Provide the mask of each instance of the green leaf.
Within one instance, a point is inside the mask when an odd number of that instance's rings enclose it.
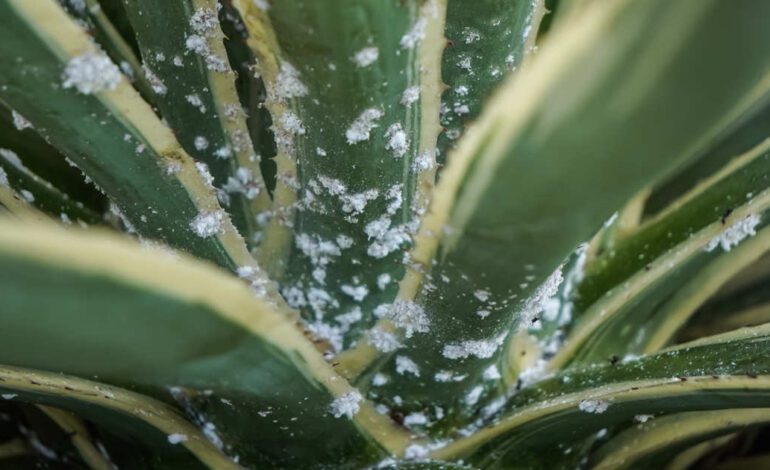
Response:
[[[503,406],[493,423],[433,453],[433,457],[442,459],[459,458],[484,468],[554,468],[562,453],[570,453],[570,443],[581,443],[585,438],[617,426],[628,426],[634,422],[680,412],[717,410],[731,408],[761,408],[770,404],[770,365],[766,353],[770,340],[770,328],[757,327],[696,342],[621,364],[596,366],[562,373],[513,395]],[[552,455],[555,448],[560,455]]]
[[[751,426],[757,426],[770,422],[770,408],[748,408],[746,409],[731,409],[674,414],[653,419],[633,426],[624,431],[599,448],[591,458],[590,467],[600,469],[659,468],[669,462],[677,455],[688,448],[700,442],[739,431]]]
[[[225,37],[224,43],[230,63],[236,74],[235,85],[243,108],[246,113],[246,120],[252,142],[260,160],[260,170],[267,190],[272,194],[276,185],[276,171],[274,159],[276,155],[276,145],[274,136],[272,132],[272,120],[270,114],[264,105],[267,97],[264,82],[256,72],[256,65],[257,59],[247,42],[249,37],[249,33],[239,14],[230,0],[225,0],[220,11],[220,24]]]
[[[676,173],[668,180],[660,183],[650,196],[645,207],[645,214],[650,216],[662,211],[732,161],[762,143],[770,134],[770,106],[763,103],[755,109],[750,109],[745,115],[740,117],[726,129],[725,135],[716,140],[713,146],[689,165]]]
[[[355,392],[330,366],[290,319],[279,313],[235,278],[223,275],[205,264],[92,232],[73,233],[45,225],[30,226],[4,221],[0,226],[0,258],[4,268],[0,274],[0,363],[77,375],[136,390],[163,399],[176,399],[199,424],[210,423],[228,446],[227,450],[249,466],[367,465],[383,457],[384,452],[401,454],[409,436],[364,401],[352,419],[334,416],[333,400]]]
[[[4,105],[0,104],[0,147],[11,151],[18,155],[25,167],[77,203],[81,203],[88,209],[94,212],[104,212],[108,205],[105,197],[91,184],[87,182],[82,172],[68,162],[66,158],[53,147],[46,142],[29,124],[24,117]]]
[[[284,294],[309,323],[310,330],[339,350],[352,346],[377,319],[374,313],[387,308],[397,292],[397,281],[403,274],[402,259],[433,182],[440,88],[439,76],[444,3],[390,0],[341,1],[330,4],[303,0],[277,1],[265,12],[251,2],[235,2],[257,46],[261,74],[268,89],[267,107],[271,112],[278,143],[276,204],[271,225],[285,228],[281,235],[266,234],[264,265],[280,280]]]
[[[431,210],[421,227],[411,260],[420,265],[403,280],[399,299],[416,302],[431,322],[430,335],[417,332],[383,364],[374,362],[379,355],[363,348],[348,355],[342,366],[359,374],[358,384],[365,387],[374,370],[391,376],[390,383],[371,392],[392,406],[396,395],[405,403],[396,407],[405,412],[439,406],[452,418],[443,423],[451,428],[459,417],[473,414],[480,405],[515,383],[517,377],[507,366],[511,330],[528,327],[560,283],[560,263],[625,201],[642,188],[673,170],[720,132],[723,121],[744,111],[765,95],[768,50],[754,8],[699,1],[668,2],[664,1],[593,3],[550,37],[533,62],[500,88],[490,106],[452,156],[434,195]],[[398,357],[411,359],[423,373],[399,375]],[[496,365],[505,382],[481,379],[490,365]],[[458,380],[438,384],[429,371],[446,371]],[[655,41],[648,41],[648,24],[656,24]],[[750,50],[752,55],[736,57],[732,50]]]
[[[550,365],[552,370],[564,367],[565,363],[580,364],[605,361],[613,357],[653,352],[667,346],[679,330],[696,311],[698,307],[704,303],[727,282],[770,250],[770,232],[767,228],[770,194],[765,192],[740,210],[727,226],[717,222],[692,236],[686,241],[672,250],[673,254],[652,261],[649,269],[640,273],[623,286],[609,293],[589,309],[578,321]],[[731,233],[737,233],[751,220],[755,220],[750,229],[731,239]],[[732,240],[737,246],[728,245],[727,250],[717,244],[723,240]],[[653,270],[653,266],[659,266],[664,269]]]
[[[113,62],[119,65],[122,71],[133,85],[142,95],[146,99],[151,99],[153,95],[151,85],[143,73],[140,62],[132,44],[126,40],[126,31],[121,32],[113,22],[114,17],[113,0],[60,0],[60,5],[65,8],[70,15],[77,19],[80,25],[86,28],[88,32],[100,46],[102,46]],[[133,33],[128,37],[133,38]],[[124,16],[126,12],[121,12]],[[111,18],[109,13],[113,14]]]
[[[197,171],[192,160],[179,146],[173,136],[91,40],[52,0],[34,2],[16,1],[2,2],[0,12],[7,25],[0,30],[0,98],[32,123],[38,132],[89,176],[98,187],[107,194],[138,233],[152,239],[158,239],[229,268],[254,264],[244,244],[219,206],[211,188]]]
[[[144,450],[152,449],[152,465],[184,465],[188,468],[199,468],[205,466],[210,468],[235,469],[240,468],[211,443],[205,435],[170,406],[157,400],[105,384],[68,376],[14,367],[0,366],[0,389],[4,398],[13,402],[32,403],[45,406],[44,410],[59,424],[64,424],[64,415],[46,407],[55,407],[71,411],[140,444]],[[169,436],[185,436],[177,445],[170,443]],[[93,455],[88,461],[98,461],[98,456]]]
[[[770,293],[767,288],[768,276],[762,276],[749,285],[734,287],[736,278],[720,289],[719,293],[698,309],[694,316],[678,335],[676,340],[683,341],[690,341],[706,336],[722,333],[743,327],[754,326],[770,322]],[[761,260],[758,264],[765,260]]]
[[[255,152],[235,85],[235,75],[230,65],[223,41],[224,37],[218,20],[218,3],[214,0],[189,0],[169,2],[160,2],[149,0],[124,0],[124,7],[135,33],[142,56],[143,72],[151,83],[155,94],[152,100],[186,152],[209,169],[220,200],[229,212],[241,234],[249,243],[253,243],[258,230],[257,215],[268,208],[270,199],[264,187],[259,166],[259,157]]]
[[[445,157],[470,122],[479,116],[483,106],[493,91],[509,74],[517,69],[532,50],[545,9],[542,0],[447,0],[447,6],[445,36],[449,43],[442,57],[442,79],[447,88],[442,97],[441,124],[447,130],[439,137],[439,155]]]
[[[770,173],[770,142],[764,141],[735,159],[668,206],[666,210],[659,213],[653,218],[646,221],[632,233],[619,240],[605,252],[601,254],[586,267],[585,280],[581,283],[576,303],[581,312],[600,296],[680,243],[685,241],[695,233],[707,225],[724,219],[726,223],[731,213],[740,207],[750,203],[753,198],[768,187],[767,177]]]
[[[102,222],[102,214],[91,210],[78,201],[71,200],[68,195],[60,191],[51,184],[29,170],[24,164],[20,156],[11,150],[0,147],[0,170],[11,188],[19,194],[24,200],[40,210],[47,213],[56,219],[61,219],[64,223],[80,222],[86,224],[97,224]]]

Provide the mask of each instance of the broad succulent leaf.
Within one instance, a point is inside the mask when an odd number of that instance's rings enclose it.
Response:
[[[443,161],[448,150],[454,146],[468,124],[478,117],[492,92],[510,73],[518,68],[533,48],[540,20],[545,12],[542,0],[449,0],[447,4],[445,34],[448,44],[442,58],[442,79],[447,88],[442,97],[441,123],[445,130],[439,138],[439,155]]]
[[[344,456],[354,466],[376,461],[385,451],[399,453],[407,437],[339,377],[292,322],[258,297],[238,280],[226,277],[201,264],[99,234],[71,234],[47,225],[27,226],[5,221],[0,228],[0,255],[4,268],[0,278],[1,363],[87,377],[98,376],[101,381],[142,391],[164,400],[174,399],[201,422],[219,431],[229,451],[247,465],[306,465],[310,462],[333,464]],[[37,295],[42,285],[50,295]],[[26,321],[34,313],[36,322]]]
[[[208,169],[221,204],[226,207],[241,235],[251,244],[258,240],[257,216],[269,207],[270,198],[264,186],[259,166],[260,157],[255,151],[235,84],[235,74],[226,53],[216,0],[162,2],[124,0],[124,8],[135,32],[142,56],[144,76],[151,82],[154,94],[152,100],[186,152]],[[170,25],[168,18],[176,18]]]
[[[345,1],[328,4],[299,0],[275,3],[265,12],[251,2],[233,2],[256,32],[276,39],[269,50],[258,49],[261,73],[265,81],[279,152],[276,194],[290,192],[294,197],[276,195],[271,224],[292,228],[292,232],[267,233],[263,250],[265,266],[281,280],[284,295],[300,310],[314,333],[330,342],[336,351],[353,344],[376,320],[375,314],[392,300],[403,272],[401,258],[419,221],[433,177],[440,77],[435,73],[442,46],[443,2],[395,1]]]
[[[691,158],[692,150],[707,143],[725,117],[740,113],[765,95],[762,78],[767,66],[759,52],[753,61],[737,61],[725,42],[754,51],[762,41],[759,27],[745,27],[756,17],[748,10],[707,2],[617,2],[584,8],[581,21],[551,33],[550,41],[541,48],[539,60],[499,90],[485,114],[453,155],[434,194],[434,204],[420,231],[412,258],[419,265],[402,281],[401,300],[430,319],[431,326],[406,327],[404,346],[381,365],[372,350],[353,351],[348,358],[361,386],[366,387],[376,370],[392,378],[386,386],[371,390],[378,398],[409,412],[439,405],[455,420],[486,395],[493,396],[516,382],[517,367],[507,357],[510,330],[533,321],[560,282],[559,264],[627,199],[640,189]],[[643,81],[620,80],[636,67],[656,71]],[[658,44],[639,40],[650,21],[658,25]],[[489,366],[497,366],[505,381],[481,381]],[[409,369],[433,371],[431,375],[405,373],[405,358],[416,364]],[[448,371],[450,380],[437,386],[435,372]],[[715,54],[722,54],[732,67],[716,66]],[[516,115],[510,116],[509,107],[519,105]],[[573,210],[575,200],[581,201],[581,210]],[[396,395],[407,405],[394,405]],[[396,310],[395,323],[404,323]]]
[[[179,0],[6,0],[0,8],[0,468],[284,468],[481,469],[707,467],[726,455],[737,468],[767,463],[761,440],[770,427],[770,293],[770,212],[768,113],[770,98],[770,6],[748,0],[615,1],[577,0]]]
[[[0,7],[3,18],[12,18],[0,31],[0,65],[4,73],[0,77],[0,99],[27,119],[43,137],[77,165],[103,191],[110,197],[130,225],[139,233],[152,239],[159,239],[232,269],[252,263],[242,239],[233,228],[226,213],[221,209],[204,174],[200,174],[194,163],[148,106],[123,78],[117,67],[52,0],[38,2],[5,1]]]
[[[566,452],[570,445],[564,443],[579,443],[587,436],[593,436],[603,429],[632,424],[637,416],[651,418],[679,412],[728,408],[764,408],[770,401],[770,392],[768,388],[768,363],[761,357],[769,339],[767,326],[739,331],[685,345],[650,356],[620,364],[595,366],[561,373],[512,397],[502,408],[503,415],[491,425],[434,453],[434,457],[464,456],[466,461],[488,468],[552,468],[543,453],[561,444]]]
[[[155,466],[184,466],[188,468],[213,468],[234,469],[241,468],[213,445],[198,427],[192,424],[175,409],[164,403],[117,387],[78,378],[14,367],[1,366],[0,371],[0,391],[5,401],[16,403],[22,402],[55,407],[76,412],[107,430],[142,443],[144,450],[151,450],[144,464]]]

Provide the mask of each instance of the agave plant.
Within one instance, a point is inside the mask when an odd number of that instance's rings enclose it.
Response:
[[[770,217],[770,3],[745,0],[574,0],[545,4],[539,0],[3,0],[0,11],[0,468],[389,468],[504,469],[704,467],[729,462],[732,468],[768,466],[765,425],[770,424]]]

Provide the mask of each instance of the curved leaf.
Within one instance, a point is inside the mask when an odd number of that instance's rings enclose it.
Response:
[[[591,459],[591,468],[602,469],[650,468],[659,467],[669,462],[681,451],[699,442],[739,431],[749,426],[756,426],[770,422],[770,408],[747,408],[674,414],[653,419],[633,426],[614,437],[607,443],[598,449]]]
[[[235,75],[228,61],[218,17],[218,4],[216,0],[191,0],[164,2],[145,0],[123,0],[124,8],[134,30],[142,56],[143,72],[153,84],[154,96],[152,100],[186,152],[198,161],[206,164],[211,173],[220,201],[228,210],[235,225],[249,244],[254,243],[257,230],[257,216],[269,207],[270,200],[263,183],[259,165],[259,157],[255,152],[246,123],[246,113],[241,106],[235,87]]]
[[[74,377],[14,367],[0,366],[0,389],[7,400],[45,405],[44,410],[58,423],[63,424],[62,415],[50,406],[69,410],[100,425],[121,433],[152,449],[154,456],[154,465],[186,465],[190,468],[205,466],[214,469],[236,469],[240,468],[211,443],[201,431],[181,416],[175,409],[157,400],[115,387]],[[176,446],[167,436],[184,436]],[[98,461],[100,456],[94,455],[91,460]]]
[[[494,89],[513,71],[519,67],[533,48],[539,29],[539,24],[545,12],[543,0],[448,0],[445,35],[449,44],[442,57],[442,81],[448,86],[442,97],[441,124],[446,130],[439,138],[439,155],[443,157],[453,146],[469,123],[477,117]]]
[[[14,0],[0,3],[3,26],[0,30],[0,98],[31,122],[41,135],[84,171],[116,204],[137,232],[149,238],[158,239],[229,268],[254,264],[243,242],[218,204],[212,190],[168,130],[124,79],[115,66],[53,0],[29,2]]]
[[[756,51],[768,42],[761,35],[755,8],[691,0],[680,2],[594,2],[552,35],[533,62],[500,89],[490,107],[452,157],[438,184],[431,209],[421,227],[411,259],[419,265],[403,280],[399,299],[418,303],[431,323],[430,334],[415,334],[383,364],[373,363],[380,355],[363,347],[340,361],[365,386],[375,370],[391,376],[390,383],[376,390],[377,396],[395,407],[395,395],[406,404],[396,408],[408,413],[439,405],[453,417],[474,413],[487,397],[494,397],[517,380],[506,365],[509,333],[517,325],[526,329],[560,281],[559,264],[581,242],[586,240],[616,208],[642,187],[670,172],[718,134],[725,120],[743,112],[766,95],[766,52],[738,59],[733,49]],[[433,376],[398,373],[398,357],[410,358],[421,371],[446,371],[458,380],[437,384]],[[497,365],[507,383],[481,380],[490,365]],[[647,41],[648,24],[656,24],[655,41]]]
[[[375,313],[395,298],[396,280],[403,276],[402,259],[433,182],[440,88],[439,71],[445,1],[345,0],[329,4],[303,0],[276,1],[266,12],[252,2],[235,2],[258,48],[259,66],[268,90],[267,106],[271,111],[279,149],[276,205],[271,223],[293,230],[272,238],[266,231],[266,244],[261,250],[291,305],[299,309],[315,334],[331,343],[335,352],[353,345],[377,319]],[[295,197],[280,196],[288,191]]]
[[[165,399],[175,398],[201,425],[214,428],[230,452],[250,466],[364,465],[380,459],[384,452],[399,454],[408,443],[408,435],[366,402],[357,403],[355,392],[326,362],[291,320],[279,313],[240,282],[197,262],[91,232],[72,233],[43,225],[28,227],[7,221],[0,224],[0,258],[4,267],[0,274],[0,362],[87,377],[99,376],[99,380],[138,390]]]
[[[770,342],[770,327],[756,327],[671,349],[658,354],[621,364],[596,366],[562,373],[513,395],[506,403],[494,423],[433,453],[437,459],[460,458],[485,468],[554,468],[552,463],[561,457],[552,456],[548,449],[560,448],[569,455],[569,443],[580,443],[606,428],[629,425],[635,420],[688,411],[767,407],[770,402],[770,363],[765,353]]]

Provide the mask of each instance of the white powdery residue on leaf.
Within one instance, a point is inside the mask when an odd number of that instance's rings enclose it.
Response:
[[[7,393],[5,394],[0,394],[0,397],[4,399],[5,400],[11,400],[17,397],[19,395],[12,393]]]
[[[287,286],[281,289],[281,294],[286,301],[286,302],[290,307],[299,309],[307,305],[307,299],[305,299],[305,292],[297,286]],[[254,269],[250,266],[246,266],[242,268],[238,268],[238,277],[244,278],[248,276],[250,272]],[[242,269],[247,271],[241,271]]]
[[[379,51],[377,47],[370,46],[362,49],[357,52],[352,59],[355,64],[359,67],[366,67],[372,64],[378,59],[379,55]]]
[[[482,302],[486,302],[490,297],[490,292],[486,290],[482,289],[476,289],[473,294],[475,298]]]
[[[373,328],[368,334],[368,342],[379,351],[385,353],[390,353],[400,348],[401,344],[396,336],[392,333],[377,328]]]
[[[440,382],[444,383],[449,382],[459,382],[464,380],[468,376],[466,375],[456,374],[449,371],[444,370],[440,370],[434,374],[434,379],[436,382]]]
[[[324,289],[314,287],[308,290],[307,295],[308,302],[317,319],[323,318],[325,311],[329,308],[339,308],[339,303],[336,298],[334,298]]]
[[[424,413],[420,412],[415,412],[409,414],[404,417],[403,424],[407,426],[407,427],[418,426],[426,425],[428,422],[428,418]]]
[[[19,192],[22,197],[25,201],[29,203],[34,203],[35,199],[34,195],[29,191],[25,189],[21,189]]]
[[[497,366],[493,364],[486,368],[481,376],[485,380],[497,380],[501,378],[500,372]]]
[[[482,394],[484,389],[482,385],[478,385],[471,389],[468,393],[464,398],[465,405],[471,406],[475,405],[479,400]]]
[[[425,459],[429,456],[430,450],[429,448],[422,445],[416,444],[412,444],[405,448],[404,455],[405,460],[418,460]]]
[[[354,242],[352,238],[348,236],[341,234],[337,236],[335,240],[340,249],[347,249],[353,246]]]
[[[218,25],[217,13],[213,10],[208,8],[198,8],[191,17],[189,23],[195,33],[206,36],[213,32]]]
[[[347,187],[341,180],[334,178],[321,175],[318,177],[318,181],[321,185],[330,195],[335,196],[341,196],[347,193]]]
[[[532,365],[519,373],[518,378],[522,387],[526,387],[532,384],[544,379],[550,375],[547,369],[548,362],[543,359],[537,359]]]
[[[279,73],[277,77],[274,92],[277,97],[282,100],[302,97],[308,94],[308,88],[300,79],[299,72],[291,63],[284,61],[281,65]]]
[[[384,374],[380,373],[376,373],[373,377],[371,382],[373,386],[381,386],[386,385],[389,381],[389,377]]]
[[[207,69],[211,71],[222,72],[227,72],[228,69],[227,64],[223,59],[212,52],[206,40],[203,36],[196,34],[192,34],[186,38],[185,43],[186,48],[203,58]]]
[[[751,214],[746,217],[735,222],[720,234],[709,241],[704,250],[710,252],[719,246],[725,251],[729,251],[740,243],[746,238],[750,236],[756,235],[756,229],[761,221],[761,215],[757,214]]]
[[[280,119],[280,123],[283,129],[289,133],[295,135],[303,135],[307,132],[302,121],[296,114],[290,111],[286,111],[281,115]]]
[[[354,301],[359,302],[363,301],[369,293],[369,289],[365,286],[361,285],[353,285],[343,284],[340,288],[342,292],[352,298]]]
[[[228,145],[224,145],[214,151],[214,155],[220,159],[224,159],[228,158],[232,156],[232,150]]]
[[[427,24],[426,18],[420,17],[413,25],[407,33],[403,35],[400,41],[401,47],[405,49],[413,49],[425,36],[425,32]]]
[[[414,85],[405,89],[400,99],[400,103],[405,106],[410,106],[418,100],[420,96],[420,89],[418,85]]]
[[[364,317],[360,308],[357,306],[352,309],[346,313],[335,316],[335,320],[340,326],[341,332],[345,333],[345,332],[349,331],[351,326],[359,321]]]
[[[392,306],[389,317],[395,326],[404,330],[404,334],[406,338],[411,338],[416,333],[428,333],[431,322],[424,310],[420,305],[412,301],[404,300],[396,300]]]
[[[7,174],[4,169],[0,166],[0,186],[8,187],[10,183],[9,182]]]
[[[316,148],[316,153],[317,155],[322,157],[327,155],[327,153],[323,148],[319,147]]]
[[[461,86],[457,86],[454,90],[457,95],[462,96],[467,96],[469,92],[469,91],[468,87],[464,85],[459,85]]]
[[[384,114],[382,110],[377,108],[368,108],[361,113],[352,123],[345,133],[348,145],[353,145],[369,139],[372,130],[378,126],[377,122]]]
[[[364,227],[364,231],[372,242],[367,249],[367,254],[375,258],[382,258],[399,249],[402,245],[411,241],[407,225],[400,225],[395,227],[391,227],[391,221],[388,216],[384,216],[369,223]]]
[[[538,314],[543,311],[550,298],[556,295],[563,280],[563,273],[562,275],[563,264],[557,268],[533,294],[533,295],[526,300],[521,310],[519,324],[529,327]]]
[[[385,145],[386,149],[390,150],[395,158],[398,159],[402,158],[409,151],[410,141],[400,122],[390,126],[386,131],[385,136],[387,140]]]
[[[202,100],[198,94],[191,94],[185,96],[185,100],[190,104],[195,107],[203,114],[205,114],[207,109],[205,105]]]
[[[591,413],[600,414],[604,412],[608,409],[609,405],[609,401],[599,400],[593,400],[589,399],[580,401],[578,405],[579,410],[584,412]]]
[[[414,160],[412,166],[412,168],[415,172],[420,173],[434,169],[435,163],[435,150],[427,150],[418,154]]]
[[[362,214],[365,209],[368,202],[375,199],[380,195],[377,189],[370,189],[363,192],[354,194],[343,194],[339,196],[342,203],[342,210],[343,212],[352,216],[356,216]],[[350,219],[351,222],[355,222],[355,219]]]
[[[205,211],[198,214],[190,223],[190,227],[196,235],[202,238],[207,238],[219,234],[223,228],[223,222],[225,218],[224,212],[220,209],[215,211]]]
[[[12,116],[14,127],[18,130],[22,130],[33,127],[29,121],[16,111],[12,109]]]
[[[416,363],[411,359],[405,356],[397,356],[395,360],[396,362],[396,372],[401,375],[411,374],[419,378],[420,374],[420,370]]]
[[[465,359],[471,356],[484,359],[492,357],[503,342],[505,338],[505,333],[495,338],[487,340],[470,340],[457,343],[444,345],[443,352],[443,356],[451,360],[461,359]]]
[[[216,426],[211,422],[205,422],[202,427],[202,431],[205,437],[216,447],[221,450],[224,448],[224,443],[222,439],[216,431]]]
[[[378,287],[380,290],[384,290],[391,281],[392,279],[391,275],[387,273],[383,273],[383,274],[378,275],[376,282]]]
[[[457,115],[464,115],[470,113],[470,110],[468,105],[467,104],[459,103],[455,103],[453,110]]]
[[[194,146],[196,150],[201,151],[205,150],[209,147],[209,143],[207,139],[205,137],[201,136],[197,136],[194,140]]]
[[[252,200],[261,192],[261,188],[252,171],[247,168],[240,167],[236,171],[234,176],[228,176],[228,180],[221,188],[228,193],[234,194],[236,193],[243,194],[247,199]]]
[[[391,310],[392,304],[385,303],[377,305],[372,312],[375,317],[378,318],[382,318],[389,314],[390,310]]]
[[[332,402],[329,406],[329,411],[336,419],[345,416],[350,419],[360,411],[360,403],[363,399],[361,393],[356,390],[348,392],[332,401]]]
[[[334,352],[340,352],[343,348],[343,333],[342,328],[324,323],[320,320],[313,323],[309,323],[306,325],[309,331],[317,338],[328,341]]]
[[[403,184],[399,184],[392,185],[386,192],[385,197],[389,202],[386,208],[386,213],[390,215],[394,215],[401,207],[403,203]]]
[[[456,65],[467,72],[473,73],[472,72],[471,58],[466,56],[467,57],[461,57],[458,61]]]
[[[465,27],[462,33],[465,44],[470,44],[475,42],[480,39],[480,35],[477,31],[467,27]]]
[[[208,167],[205,163],[201,162],[195,162],[196,169],[208,187],[213,187],[213,181],[214,179],[210,172]]]
[[[89,94],[96,93],[107,90],[113,90],[119,85],[123,78],[119,68],[115,65],[107,55],[100,51],[91,51],[72,58],[68,61],[63,74],[63,81],[62,85],[64,89],[74,88],[79,92],[83,94]]]
[[[267,11],[270,7],[270,5],[267,0],[253,0],[254,5],[259,9],[263,11]]]
[[[154,93],[162,96],[167,93],[167,88],[163,81],[151,70],[150,70],[145,63],[142,67],[143,71],[145,77],[149,83]]]
[[[188,438],[186,435],[179,433],[172,433],[167,436],[168,441],[169,443],[174,445],[179,444],[188,440]]]
[[[302,252],[306,256],[310,259],[312,264],[316,266],[326,266],[331,262],[333,257],[337,257],[341,255],[340,247],[333,241],[325,240],[317,236],[313,236],[303,233],[295,235],[295,244]]]
[[[653,418],[654,418],[654,415],[646,414],[642,414],[638,415],[635,415],[634,420],[635,421],[639,423],[644,423]]]

